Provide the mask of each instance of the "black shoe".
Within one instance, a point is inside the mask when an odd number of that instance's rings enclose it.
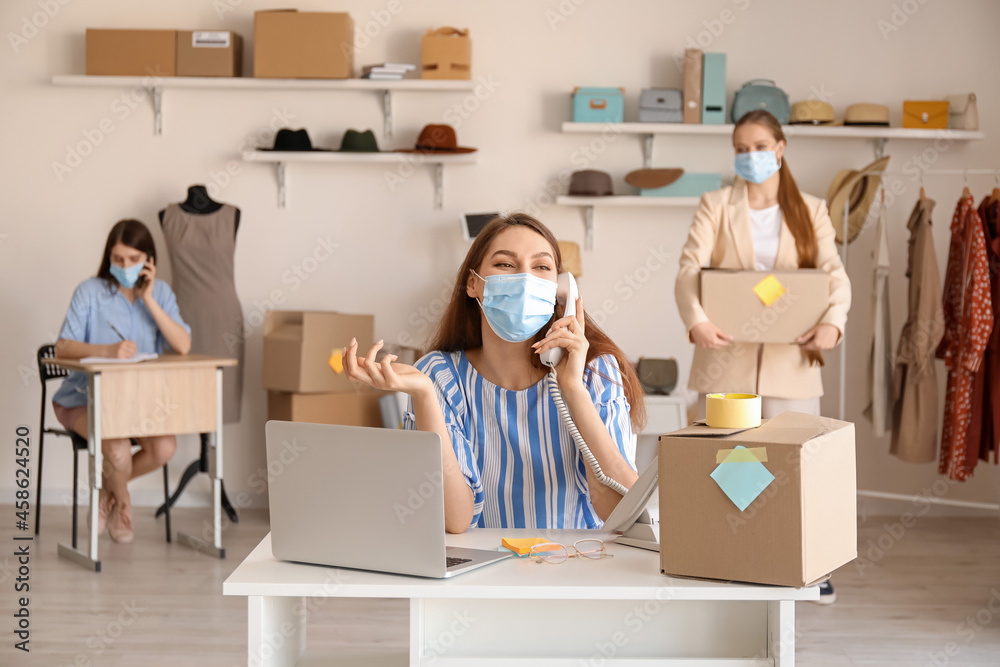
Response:
[[[833,604],[836,600],[836,594],[833,586],[830,580],[826,580],[819,585],[820,596],[818,600],[813,600],[812,602],[825,605]]]

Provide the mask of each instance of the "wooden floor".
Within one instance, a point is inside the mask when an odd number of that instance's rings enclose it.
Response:
[[[45,508],[42,536],[31,544],[31,654],[14,651],[9,626],[15,603],[12,519],[1,531],[0,611],[4,617],[0,665],[135,667],[174,665],[236,667],[246,664],[246,598],[221,596],[222,582],[268,531],[266,511],[243,510],[240,523],[227,527],[223,536],[228,558],[220,561],[164,541],[162,520],[153,520],[151,508],[138,508],[134,521],[137,540],[131,545],[117,545],[105,536],[101,541],[103,573],[94,574],[56,557],[56,542],[69,540],[69,513],[61,507]],[[843,568],[834,576],[839,602],[829,607],[806,603],[797,604],[797,664],[807,666],[846,665],[1000,665],[1000,521],[993,519],[957,519],[923,518],[901,531],[891,525],[899,518],[870,517],[860,525],[859,552],[864,559]],[[319,606],[309,620],[309,647],[339,647],[382,652],[405,650],[408,639],[408,609],[405,601],[388,600],[363,602],[329,599]],[[208,514],[202,509],[176,510],[173,528],[197,533]],[[6,505],[2,514],[13,518],[13,507]]]

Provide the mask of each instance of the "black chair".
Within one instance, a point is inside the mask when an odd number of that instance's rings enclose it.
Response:
[[[47,344],[40,347],[37,352],[37,363],[41,386],[41,402],[36,491],[35,504],[35,535],[39,534],[40,525],[42,477],[44,439],[46,434],[66,437],[70,438],[73,449],[73,502],[72,525],[72,548],[77,549],[78,517],[78,459],[77,452],[88,449],[87,439],[74,432],[61,429],[45,428],[46,413],[47,381],[54,379],[64,378],[69,374],[66,369],[46,362],[55,357],[54,345]],[[173,542],[169,507],[165,513],[166,542]],[[165,463],[163,467],[164,491],[164,498],[169,501],[169,478],[168,467]],[[134,437],[131,441],[133,446],[138,446]]]

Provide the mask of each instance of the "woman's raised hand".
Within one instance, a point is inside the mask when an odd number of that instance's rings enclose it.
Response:
[[[413,395],[429,390],[433,390],[433,384],[430,378],[413,366],[394,362],[398,357],[391,354],[387,355],[379,362],[375,361],[377,353],[385,345],[383,340],[378,341],[369,351],[366,357],[357,356],[357,339],[352,337],[351,343],[345,348],[343,355],[344,368],[348,377],[383,391],[398,391]]]

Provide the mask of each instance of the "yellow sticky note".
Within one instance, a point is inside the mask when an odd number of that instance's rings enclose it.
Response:
[[[716,457],[716,463],[749,462],[767,462],[768,459],[765,447],[747,448],[740,447],[735,449],[719,450]]]
[[[543,544],[551,541],[543,538],[502,538],[502,546],[519,555],[525,555],[529,554],[531,547],[538,544]]]
[[[331,368],[336,374],[343,374],[343,356],[344,348],[336,348],[332,350],[328,363]]]
[[[770,306],[787,291],[784,287],[772,273],[766,277],[755,285],[753,290],[765,306]]]

